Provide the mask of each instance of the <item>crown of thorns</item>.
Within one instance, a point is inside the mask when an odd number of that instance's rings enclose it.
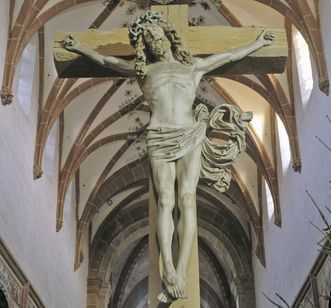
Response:
[[[129,35],[130,45],[135,46],[137,41],[139,37],[143,32],[145,28],[149,25],[159,21],[161,20],[161,13],[156,12],[152,11],[147,11],[146,13],[139,17],[130,25],[129,31]]]

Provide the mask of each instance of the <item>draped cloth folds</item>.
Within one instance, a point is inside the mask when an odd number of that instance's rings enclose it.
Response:
[[[202,145],[201,168],[201,177],[209,184],[221,192],[225,192],[229,188],[231,179],[231,172],[227,167],[239,159],[246,149],[245,132],[249,121],[251,120],[253,116],[251,112],[242,112],[236,107],[232,105],[224,104],[213,109],[207,120],[208,126],[218,132],[219,132],[228,137],[228,142],[225,144],[216,144],[206,136],[203,141]]]
[[[241,112],[236,106],[225,104],[216,107],[209,113],[207,107],[200,103],[195,110],[195,116],[196,122],[189,126],[172,128],[170,127],[149,127],[147,135],[147,145],[149,154],[151,158],[166,161],[174,161],[182,157],[197,145],[202,143],[201,166],[200,177],[220,192],[224,192],[229,188],[231,179],[231,172],[226,167],[238,160],[246,148],[245,135],[246,128],[253,115],[251,112]],[[228,140],[226,144],[217,144],[205,135],[208,128],[227,136]]]

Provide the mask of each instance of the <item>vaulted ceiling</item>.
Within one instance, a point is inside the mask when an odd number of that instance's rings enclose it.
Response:
[[[122,304],[138,298],[146,302],[146,274],[136,266],[147,262],[146,239],[148,232],[148,179],[150,174],[145,142],[145,129],[149,121],[149,110],[135,79],[93,78],[58,79],[53,62],[53,43],[55,30],[83,31],[89,28],[108,30],[127,26],[151,4],[167,4],[167,0],[111,1],[71,0],[66,1],[48,0],[10,0],[10,20],[5,68],[1,94],[2,104],[18,103],[28,111],[31,99],[36,99],[39,106],[34,158],[33,175],[36,180],[45,173],[58,174],[57,231],[61,232],[66,208],[73,194],[77,215],[75,268],[79,267],[84,258],[82,250],[86,234],[89,233],[89,285],[112,282],[113,300]],[[254,118],[249,127],[247,137],[247,153],[232,167],[233,181],[228,192],[222,195],[201,182],[198,188],[198,206],[200,265],[206,273],[214,273],[214,279],[201,278],[202,300],[204,307],[213,307],[208,301],[227,308],[233,305],[233,295],[242,287],[252,285],[252,261],[252,249],[264,265],[264,244],[262,226],[262,201],[265,190],[271,195],[275,223],[281,227],[281,206],[278,193],[277,160],[278,143],[288,143],[294,170],[300,172],[301,164],[296,125],[293,82],[297,60],[292,39],[298,37],[308,46],[317,72],[321,91],[328,95],[329,87],[319,20],[318,0],[223,0],[175,1],[175,4],[189,4],[189,22],[191,26],[208,25],[286,27],[289,45],[288,60],[284,74],[230,75],[203,79],[197,93],[197,101],[213,106],[228,103],[238,106],[245,111],[253,111]],[[53,170],[54,159],[58,159],[58,170]],[[281,127],[285,133],[281,139],[278,132]],[[135,277],[129,286],[125,282]]]

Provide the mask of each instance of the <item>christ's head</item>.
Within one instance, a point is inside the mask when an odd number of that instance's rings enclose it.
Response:
[[[174,59],[185,65],[193,64],[194,59],[189,52],[185,49],[179,36],[174,26],[168,22],[161,19],[160,15],[154,12],[148,11],[142,16],[136,19],[136,20],[131,26],[129,30],[129,36],[132,46],[136,49],[135,64],[135,69],[138,76],[142,78],[146,75],[146,64],[160,61],[163,57],[165,53],[171,52]]]
[[[142,34],[144,43],[148,51],[151,55],[153,57],[157,60],[164,56],[167,53],[171,52],[171,45],[168,39],[165,35],[164,31],[161,27],[156,24],[151,24],[145,28]]]

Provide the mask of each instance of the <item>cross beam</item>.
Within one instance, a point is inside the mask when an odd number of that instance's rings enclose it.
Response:
[[[213,54],[226,51],[249,44],[255,40],[263,29],[259,27],[240,27],[240,28],[221,26],[200,26],[188,27],[188,5],[172,5],[170,6],[155,6],[151,8],[155,11],[163,12],[165,18],[175,24],[176,28],[184,43],[194,56],[203,57]],[[208,76],[219,76],[225,74],[282,73],[285,68],[288,51],[286,33],[284,29],[274,28],[272,30],[276,37],[276,41],[273,45],[264,47],[245,58],[239,61],[230,63],[208,74]],[[54,48],[54,58],[55,64],[59,77],[121,77],[120,73],[98,66],[86,58],[65,50],[62,46],[63,39],[71,33],[65,32],[56,32]],[[88,47],[96,50],[104,55],[112,56],[116,56],[127,59],[132,59],[135,53],[129,42],[127,28],[121,28],[110,31],[89,30],[82,32],[72,32],[71,34],[83,44]]]

